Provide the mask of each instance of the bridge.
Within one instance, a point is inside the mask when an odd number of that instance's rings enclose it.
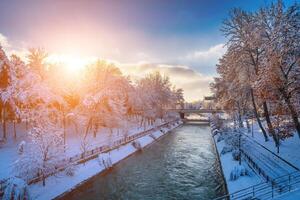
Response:
[[[181,113],[192,114],[198,114],[213,113],[211,114],[218,113],[224,113],[224,110],[220,109],[168,109],[168,111]]]
[[[200,114],[198,115],[205,114],[209,114],[224,113],[224,110],[218,109],[168,109],[168,111],[173,112],[177,112],[179,113],[182,120],[186,122],[197,122],[206,123],[210,123],[210,119],[207,117],[208,118],[194,119],[189,119],[185,118],[186,115],[193,114]]]

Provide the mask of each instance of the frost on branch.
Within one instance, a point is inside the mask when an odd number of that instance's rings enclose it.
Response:
[[[24,154],[20,155],[19,159],[15,161],[13,168],[13,172],[16,176],[21,177],[25,180],[28,181],[38,176],[42,178],[44,185],[45,183],[45,179],[48,174],[52,173],[62,164],[61,161],[63,157],[64,146],[63,145],[62,130],[56,127],[55,125],[48,121],[40,121],[37,123],[31,129],[28,134],[29,134],[31,141],[26,145],[24,149]]]
[[[4,200],[29,200],[31,199],[27,183],[23,180],[19,178],[15,177],[12,177],[7,180],[3,197]]]

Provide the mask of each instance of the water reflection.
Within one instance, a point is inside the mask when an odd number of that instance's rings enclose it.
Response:
[[[163,199],[211,199],[221,195],[223,191],[217,191],[221,182],[221,179],[217,172],[218,167],[214,151],[210,134],[210,129],[208,126],[200,125],[187,124],[174,130],[168,135],[156,143],[116,165],[113,169],[103,175],[95,177],[75,190],[66,195],[61,199],[87,199],[91,200],[108,199],[128,199],[132,200]]]

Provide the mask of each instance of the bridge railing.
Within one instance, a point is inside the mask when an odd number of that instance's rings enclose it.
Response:
[[[186,112],[201,113],[224,113],[225,111],[221,109],[168,109],[165,111],[181,112]]]

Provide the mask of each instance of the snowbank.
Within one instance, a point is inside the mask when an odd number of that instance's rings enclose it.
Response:
[[[30,191],[33,199],[42,199],[40,200],[52,199],[70,191],[86,181],[92,177],[97,175],[105,170],[104,165],[99,165],[99,160],[96,158],[85,163],[78,165],[76,170],[74,176],[69,176],[65,175],[65,172],[61,172],[54,176],[48,177],[46,180],[46,186],[42,186],[41,182],[29,186]],[[117,164],[117,163],[138,151],[130,142],[120,147],[109,152],[108,154],[113,165]],[[183,123],[180,122],[173,125],[163,129],[163,133],[159,130],[151,133],[136,140],[140,142],[143,148],[149,145],[155,141],[150,135],[151,134],[158,139],[160,137],[166,134],[171,130],[177,127]]]
[[[223,154],[221,153],[223,149],[226,145],[225,140],[217,140],[220,136],[221,132],[217,130],[212,126],[212,133],[215,144],[216,144],[217,152],[219,155],[221,166],[227,186],[228,191],[229,193],[233,193],[240,190],[251,186],[262,182],[263,181],[246,163],[242,162],[243,168],[248,172],[247,176],[241,176],[237,179],[233,181],[231,180],[230,175],[234,168],[239,165],[238,161],[234,160],[231,152],[230,152]]]

